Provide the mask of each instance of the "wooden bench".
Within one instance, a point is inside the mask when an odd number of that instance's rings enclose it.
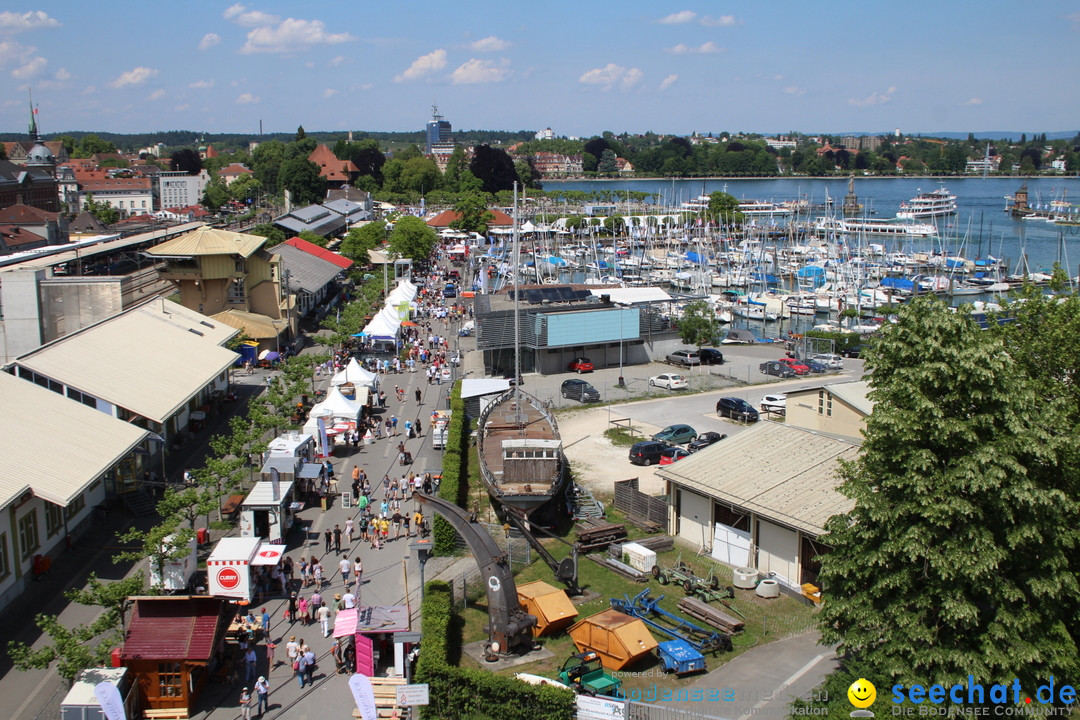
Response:
[[[148,720],[187,720],[189,716],[188,710],[184,708],[169,708],[167,709],[147,709],[142,711],[142,716]]]
[[[231,517],[237,513],[245,498],[245,496],[241,494],[236,494],[228,497],[226,501],[221,506],[221,511],[223,515]]]
[[[396,677],[371,677],[371,681],[378,718],[406,717],[406,710],[397,707],[396,698],[396,687],[406,684],[404,678]],[[362,717],[359,710],[354,708],[351,716],[358,719]]]

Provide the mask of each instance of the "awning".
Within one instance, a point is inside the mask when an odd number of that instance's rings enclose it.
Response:
[[[357,608],[350,608],[338,611],[334,624],[333,637],[337,638],[355,635],[357,622]]]
[[[283,559],[283,546],[268,545],[264,542],[260,546],[252,560],[251,564],[255,566],[266,565],[275,565]]]

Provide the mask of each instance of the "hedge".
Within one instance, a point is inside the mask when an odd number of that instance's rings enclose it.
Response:
[[[461,383],[457,382],[451,392],[451,414],[442,466],[442,478],[439,489],[439,497],[465,509],[468,497],[468,437],[464,403],[461,397]],[[433,520],[434,551],[438,554],[443,555],[453,553],[456,547],[456,533],[451,524],[436,513]]]
[[[510,677],[497,675],[478,669],[460,668],[449,664],[449,659],[460,654],[460,634],[454,623],[450,585],[441,581],[431,581],[425,585],[425,596],[421,610],[422,646],[416,669],[415,682],[428,684],[431,704],[422,708],[421,717],[426,720],[463,720],[471,716],[483,716],[505,720],[533,720],[540,718],[555,720],[571,720],[576,714],[574,693],[551,686],[532,686]]]

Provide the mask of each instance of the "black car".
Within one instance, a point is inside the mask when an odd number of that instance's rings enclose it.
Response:
[[[758,411],[746,401],[740,398],[724,397],[717,402],[716,409],[718,416],[744,422],[755,422],[759,419],[759,415]]]
[[[840,352],[840,356],[847,358],[860,358],[864,346],[860,344],[846,348]]]
[[[760,364],[759,369],[763,374],[772,375],[782,378],[795,377],[796,371],[786,364],[778,361],[768,361]]]
[[[662,453],[665,449],[671,447],[665,443],[654,441],[643,441],[635,444],[629,449],[629,459],[632,464],[648,466],[658,463]]]
[[[687,450],[692,453],[726,438],[726,434],[709,431],[702,433],[687,445]]]
[[[561,394],[563,398],[578,400],[583,403],[600,401],[600,395],[596,388],[586,381],[578,379],[568,379],[563,382],[561,386]]]
[[[712,348],[701,348],[699,351],[700,360],[702,364],[709,365],[722,365],[724,361],[723,355],[719,350]]]

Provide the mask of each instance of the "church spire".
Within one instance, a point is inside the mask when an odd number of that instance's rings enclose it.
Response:
[[[34,108],[32,98],[32,92],[28,89],[28,93],[30,105],[30,118],[29,133],[31,141],[35,143],[39,142],[39,137],[36,119],[37,110]]]

